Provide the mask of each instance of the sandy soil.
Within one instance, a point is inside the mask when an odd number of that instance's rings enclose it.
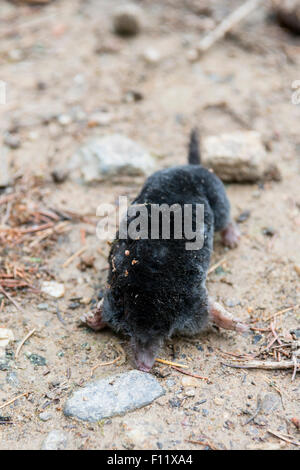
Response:
[[[24,203],[33,200],[49,208],[94,215],[99,202],[114,203],[119,195],[135,196],[142,183],[142,178],[88,187],[68,181],[58,185],[51,180],[51,171],[66,162],[85,137],[120,132],[143,144],[156,156],[158,169],[185,162],[188,133],[195,123],[204,135],[240,129],[254,129],[261,132],[272,160],[276,161],[282,173],[282,181],[255,185],[227,185],[234,217],[247,210],[252,211],[249,219],[240,225],[243,237],[238,249],[226,250],[216,238],[213,264],[225,258],[222,265],[209,276],[208,285],[209,293],[244,321],[257,320],[256,326],[267,328],[269,315],[299,302],[299,276],[293,267],[300,262],[299,128],[300,106],[291,104],[292,82],[300,78],[299,40],[278,27],[264,7],[253,14],[228,37],[216,45],[198,61],[190,62],[190,53],[202,34],[240,2],[234,1],[200,2],[214,5],[211,17],[197,15],[196,2],[173,0],[163,2],[146,0],[138,2],[144,10],[145,24],[141,33],[132,39],[121,39],[111,32],[112,7],[120,3],[101,0],[60,0],[40,9],[1,2],[0,78],[8,83],[8,104],[0,107],[2,131],[17,130],[22,146],[9,152],[17,189],[24,186]],[[42,279],[52,279],[65,284],[64,299],[55,300],[31,289],[17,289],[15,298],[23,308],[23,314],[8,301],[2,302],[0,325],[11,329],[18,342],[34,327],[37,331],[23,346],[18,360],[10,362],[11,371],[0,370],[0,415],[11,417],[13,424],[0,426],[0,449],[38,449],[50,430],[61,429],[69,435],[69,447],[73,449],[129,449],[133,448],[176,449],[202,449],[206,446],[188,441],[199,441],[218,449],[291,448],[296,447],[271,435],[268,430],[291,436],[299,443],[299,433],[289,419],[300,417],[299,375],[292,383],[292,371],[231,369],[221,364],[230,360],[219,352],[243,353],[257,351],[273,337],[269,332],[240,334],[212,329],[191,341],[181,338],[166,344],[160,357],[188,364],[191,372],[209,377],[209,382],[198,380],[196,388],[182,386],[183,375],[173,369],[159,365],[153,371],[167,391],[166,395],[141,410],[92,425],[65,419],[62,410],[64,402],[72,390],[90,379],[92,366],[116,357],[116,345],[121,344],[127,355],[125,363],[95,369],[94,378],[101,378],[133,367],[126,339],[106,331],[97,334],[79,326],[79,317],[91,307],[82,303],[72,310],[74,298],[95,299],[99,288],[105,285],[107,261],[97,250],[109,253],[107,243],[96,240],[94,224],[70,222],[66,230],[30,248],[19,245],[0,247],[1,267],[5,262],[33,269],[31,276],[32,284],[38,289]],[[63,114],[80,116],[83,111],[88,116],[99,110],[109,111],[113,120],[104,127],[90,127],[78,118],[64,127],[53,116]],[[84,232],[88,248],[86,254],[95,256],[93,267],[81,271],[78,258],[66,268],[61,265],[82,246]],[[299,325],[300,308],[277,317],[276,328],[285,338],[290,338],[289,330]],[[273,411],[262,410],[251,422],[244,424],[255,413],[258,401],[269,393],[274,403]],[[149,46],[157,49],[162,57],[157,64],[146,64],[141,55]],[[47,366],[33,365],[28,358],[30,352],[46,358]],[[31,394],[2,409],[1,404],[25,391]],[[127,98],[131,90],[141,92],[142,100],[130,102]],[[43,423],[38,416],[43,411],[50,412],[51,420]],[[7,383],[12,371],[17,373],[18,383]],[[270,238],[262,232],[270,226],[276,234]],[[40,303],[48,303],[46,310],[37,308]],[[11,343],[11,351],[15,352],[18,343]]]

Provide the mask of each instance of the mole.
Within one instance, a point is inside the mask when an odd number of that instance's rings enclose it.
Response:
[[[181,238],[177,237],[174,227],[175,213],[170,212],[170,220],[173,224],[168,237],[163,238],[162,219],[159,220],[158,238],[151,237],[151,229],[154,225],[152,211],[147,211],[148,229],[139,237],[134,237],[129,234],[126,239],[120,237],[120,228],[112,244],[109,256],[109,269],[106,292],[95,311],[84,316],[84,323],[95,330],[100,330],[107,326],[118,332],[124,333],[129,336],[137,369],[147,372],[152,368],[158,353],[165,340],[175,335],[195,335],[201,331],[211,322],[222,328],[244,332],[249,327],[236,319],[219,304],[209,297],[206,287],[206,279],[213,247],[214,232],[220,232],[223,244],[231,248],[236,247],[240,240],[240,232],[232,220],[230,213],[230,205],[223,183],[214,173],[201,165],[198,134],[196,129],[191,131],[188,153],[188,164],[157,171],[148,178],[140,192],[129,208],[147,207],[160,207],[165,203],[169,207],[175,204],[177,208],[184,210],[188,204],[191,208],[192,229],[197,230],[196,218],[198,205],[203,208],[202,245],[187,250],[187,243],[192,241],[183,233]],[[136,218],[127,214],[126,219],[127,226]]]

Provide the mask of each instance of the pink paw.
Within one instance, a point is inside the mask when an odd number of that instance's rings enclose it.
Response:
[[[238,246],[241,236],[240,232],[237,226],[232,222],[221,232],[222,241],[224,245],[233,248]]]
[[[102,308],[103,300],[102,300],[98,303],[96,311],[89,312],[83,315],[80,319],[83,324],[89,327],[95,331],[97,331],[101,330],[107,326],[107,325],[102,319]]]

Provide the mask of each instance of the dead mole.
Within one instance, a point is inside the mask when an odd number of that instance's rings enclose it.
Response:
[[[190,137],[188,156],[188,164],[158,171],[147,179],[141,191],[130,207],[146,207],[166,205],[184,209],[190,204],[193,233],[195,238],[197,207],[203,207],[203,234],[201,247],[194,249],[187,249],[187,243],[192,240],[184,234],[179,238],[173,226],[167,237],[163,237],[162,218],[160,220],[157,238],[150,237],[154,226],[152,210],[147,211],[147,225],[146,236],[134,237],[129,234],[126,239],[120,237],[120,231],[116,234],[109,256],[109,269],[107,289],[96,311],[85,316],[85,324],[98,331],[108,325],[117,332],[122,332],[130,337],[136,365],[140,370],[149,371],[153,365],[158,352],[164,340],[176,334],[195,335],[206,327],[210,320],[221,327],[238,331],[245,331],[248,327],[235,319],[221,306],[209,298],[205,284],[213,246],[214,232],[220,232],[224,245],[234,247],[239,243],[240,235],[230,216],[230,205],[223,183],[215,174],[201,165],[197,132],[193,130]],[[126,226],[136,218],[127,213]],[[175,211],[170,213],[170,222],[174,225]]]

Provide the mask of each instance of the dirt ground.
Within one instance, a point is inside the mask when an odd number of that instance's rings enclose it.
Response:
[[[153,371],[167,393],[146,408],[95,424],[87,424],[66,418],[62,413],[63,404],[72,391],[91,379],[91,370],[97,363],[115,359],[120,344],[127,354],[123,362],[97,368],[94,372],[95,379],[132,369],[133,365],[127,341],[108,330],[97,334],[79,325],[79,317],[89,309],[106,282],[108,245],[95,236],[96,208],[100,202],[114,203],[119,195],[135,196],[144,181],[141,177],[87,186],[68,180],[59,184],[52,180],[51,171],[64,164],[87,137],[121,132],[144,145],[156,158],[158,168],[185,163],[189,130],[195,125],[206,135],[241,129],[254,129],[261,133],[270,159],[277,163],[282,173],[282,181],[256,185],[227,184],[234,217],[248,210],[251,216],[240,225],[243,240],[237,249],[227,251],[216,237],[212,264],[224,260],[210,275],[207,284],[209,293],[237,316],[259,328],[269,329],[271,315],[300,302],[299,277],[295,267],[300,261],[299,125],[300,105],[292,105],[292,83],[300,77],[300,41],[278,26],[264,5],[198,60],[194,60],[193,50],[202,36],[241,2],[237,1],[143,0],[137,2],[143,9],[145,21],[141,33],[132,38],[121,38],[112,33],[112,13],[119,0],[57,0],[47,6],[31,8],[2,1],[0,7],[0,79],[7,83],[7,104],[0,107],[2,133],[9,131],[20,138],[20,148],[8,150],[14,181],[13,187],[0,193],[0,199],[16,193],[18,198],[0,206],[0,227],[29,227],[27,220],[36,207],[73,214],[70,220],[56,222],[47,232],[25,234],[19,239],[13,231],[10,239],[0,247],[0,272],[13,273],[13,279],[26,281],[30,286],[5,289],[22,308],[22,312],[3,296],[1,301],[0,326],[12,329],[15,339],[7,350],[8,366],[0,369],[0,415],[10,418],[10,422],[0,424],[0,449],[39,449],[50,430],[58,429],[68,433],[70,449],[266,449],[270,448],[297,449],[295,445],[270,434],[269,430],[299,443],[300,434],[290,420],[300,417],[300,391],[299,374],[291,381],[293,371],[233,369],[222,365],[234,358],[223,352],[242,354],[258,351],[272,340],[272,333],[253,331],[242,335],[213,328],[192,340],[177,338],[165,345],[159,357],[187,364],[190,372],[208,377],[209,381],[197,379],[197,386],[186,385],[180,372],[162,365],[156,365]],[[300,307],[276,317],[275,329],[286,339],[291,339],[290,330],[299,327]],[[38,291],[43,279],[64,283],[65,296],[56,301]],[[87,124],[90,115],[103,110],[111,116],[105,126],[97,127]],[[142,54],[150,47],[160,52],[158,63],[146,63]],[[13,356],[19,343],[34,327],[35,332],[23,346],[17,359]],[[85,245],[86,252],[64,268],[66,260]],[[27,391],[28,395],[1,409],[1,404]],[[46,365],[36,365],[30,353],[46,359]],[[257,409],[261,398],[265,405],[251,421],[247,423]],[[58,115],[72,116],[71,122],[59,122]],[[44,423],[39,416],[43,412],[49,413],[50,419]],[[96,258],[89,267],[83,264],[89,256]],[[266,396],[272,401],[271,411],[266,405]],[[48,217],[34,220],[44,224]]]

